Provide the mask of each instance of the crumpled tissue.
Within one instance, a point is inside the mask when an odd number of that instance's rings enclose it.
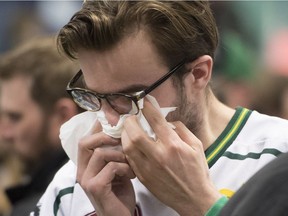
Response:
[[[69,158],[77,165],[77,160],[78,144],[80,139],[85,136],[90,135],[95,124],[97,120],[100,122],[104,133],[112,137],[117,138],[121,138],[121,134],[123,129],[125,119],[131,114],[121,115],[118,122],[115,126],[110,125],[107,120],[103,111],[93,112],[86,111],[75,116],[61,126],[59,138],[60,136],[62,146]],[[149,124],[142,113],[144,99],[138,100],[139,112],[137,115],[140,124],[148,136],[156,140],[156,136]],[[152,95],[147,95],[145,98],[149,100],[161,113],[165,118],[169,112],[176,110],[176,107],[172,107],[160,108],[160,107],[156,99]],[[132,109],[137,109],[136,106]],[[172,123],[170,127],[173,127]]]

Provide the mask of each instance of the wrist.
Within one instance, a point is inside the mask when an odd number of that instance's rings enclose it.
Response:
[[[205,216],[218,216],[221,210],[225,205],[228,202],[228,198],[225,196],[223,196],[219,198],[210,208],[206,213]]]

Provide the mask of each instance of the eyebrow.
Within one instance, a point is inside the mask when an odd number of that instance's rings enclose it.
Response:
[[[128,94],[131,93],[135,93],[143,90],[147,88],[148,86],[141,84],[136,84],[129,86],[124,89],[121,90],[116,93],[124,93]]]
[[[100,93],[89,88],[86,83],[84,79],[85,78],[82,78],[82,82],[84,87],[85,88],[96,93],[101,94],[108,94],[119,93],[130,94],[138,92],[147,88],[148,86],[141,84],[134,84],[130,86],[126,87],[122,89],[117,90],[112,92],[104,93]]]

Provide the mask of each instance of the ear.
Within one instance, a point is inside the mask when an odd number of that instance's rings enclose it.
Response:
[[[61,98],[54,104],[53,111],[49,116],[48,121],[49,119],[49,122],[48,137],[52,147],[57,148],[57,149],[61,147],[59,137],[60,128],[62,124],[63,124],[76,114],[78,114],[78,110],[76,105],[71,99],[67,98]]]
[[[191,81],[193,84],[193,88],[204,89],[207,85],[209,82],[211,78],[212,72],[213,63],[213,59],[208,55],[204,55],[202,56],[201,56],[192,62],[188,63],[185,65],[188,70],[188,72],[185,78],[185,83],[191,85]],[[186,79],[190,79],[187,81],[186,80]]]
[[[57,118],[57,122],[61,125],[67,121],[72,117],[77,114],[78,114],[78,110],[76,105],[71,99],[67,98],[61,98],[55,103],[54,108],[54,112],[53,112],[55,117]]]

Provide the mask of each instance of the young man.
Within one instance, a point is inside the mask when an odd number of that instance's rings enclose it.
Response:
[[[70,82],[67,89],[78,105],[87,110],[96,112],[99,121],[93,122],[86,112],[64,127],[71,130],[61,137],[75,137],[77,132],[77,139],[71,139],[69,148],[78,146],[77,160],[71,156],[74,162],[69,162],[57,174],[38,204],[40,215],[95,215],[99,216],[130,215],[160,216],[189,215],[215,215],[227,200],[226,196],[230,196],[262,166],[288,150],[287,121],[263,115],[240,107],[235,110],[226,106],[217,100],[212,91],[209,82],[211,78],[214,54],[218,41],[217,28],[207,1],[86,1],[80,11],[74,15],[68,24],[61,29],[58,38],[59,45],[67,55],[79,61],[81,70]],[[154,97],[161,107],[177,107],[176,111],[169,113],[166,120],[150,100],[145,98],[147,94]],[[109,136],[105,128],[110,125],[109,131],[115,129],[126,118],[120,136]],[[141,123],[141,112],[155,133],[156,139],[152,138],[144,131],[148,128]],[[92,128],[89,133],[79,131],[86,122]],[[139,100],[145,97],[142,111]],[[104,113],[106,122],[100,119],[100,113]],[[72,125],[82,125],[77,130],[73,130]],[[78,137],[85,136],[78,142]]]
[[[10,146],[20,159],[24,169],[20,183],[12,187],[7,188],[7,195],[12,205],[12,211],[11,215],[26,215],[33,210],[39,198],[43,193],[56,172],[63,164],[67,162],[67,157],[62,149],[59,137],[59,129],[62,124],[78,113],[78,108],[66,92],[65,88],[70,78],[79,69],[77,65],[67,58],[60,55],[57,49],[56,40],[51,37],[46,37],[35,39],[2,55],[0,59],[0,83],[1,88],[0,93],[1,129],[0,133],[1,141]]]

